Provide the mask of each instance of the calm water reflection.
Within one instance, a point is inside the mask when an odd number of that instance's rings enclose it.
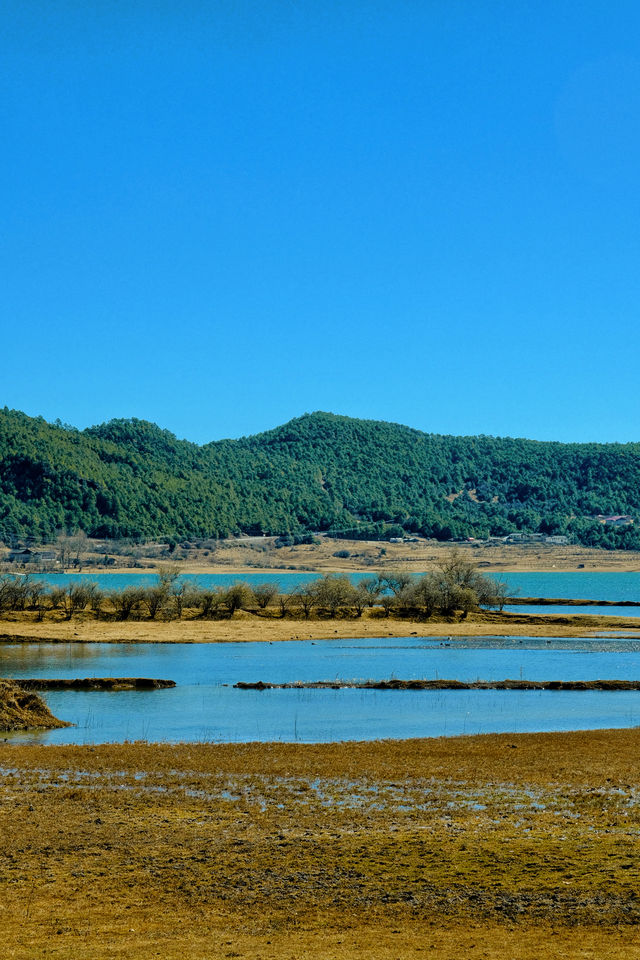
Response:
[[[618,639],[586,640],[575,639],[499,638],[455,642],[448,647],[443,639],[380,639],[233,644],[0,644],[0,676],[149,676],[175,679],[176,689],[147,692],[49,692],[46,699],[55,714],[76,724],[74,728],[38,734],[19,734],[15,738],[60,743],[108,742],[129,739],[215,741],[271,740],[316,742],[511,731],[560,730],[634,726],[640,722],[640,694],[635,692],[536,692],[468,691],[412,692],[341,690],[305,690],[237,691],[231,686],[238,680],[266,680],[274,682],[372,678],[533,679],[640,679],[640,641]]]

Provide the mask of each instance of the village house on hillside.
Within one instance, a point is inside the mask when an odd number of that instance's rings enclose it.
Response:
[[[635,520],[629,515],[597,515],[596,519],[604,525],[619,527],[633,525]]]

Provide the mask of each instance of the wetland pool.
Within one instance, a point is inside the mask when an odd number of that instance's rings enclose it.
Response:
[[[97,743],[130,740],[210,742],[323,742],[485,733],[591,729],[640,725],[640,691],[462,691],[296,690],[243,691],[232,688],[237,681],[287,682],[344,679],[374,679],[547,680],[640,679],[640,641],[618,637],[585,638],[468,638],[449,642],[442,638],[409,637],[267,643],[192,644],[0,644],[0,675],[4,677],[43,677],[56,678],[132,676],[172,679],[178,684],[174,689],[147,691],[51,691],[43,695],[54,714],[76,726],[59,730],[9,734],[10,740],[47,743]]]

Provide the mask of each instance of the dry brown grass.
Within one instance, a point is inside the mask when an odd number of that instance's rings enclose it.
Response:
[[[539,544],[522,545],[489,544],[485,542],[454,544],[423,540],[414,543],[392,544],[387,542],[322,539],[320,543],[274,549],[270,540],[265,544],[257,538],[241,541],[226,541],[206,558],[202,551],[193,550],[176,563],[186,573],[222,573],[243,575],[248,573],[301,571],[336,572],[361,572],[365,575],[377,573],[382,568],[403,565],[417,572],[428,571],[444,561],[454,552],[462,553],[464,557],[494,571],[574,571],[579,568],[591,571],[640,571],[640,556],[635,551],[609,551],[575,545],[559,546]],[[335,553],[347,550],[352,554],[347,558],[334,557]],[[156,561],[150,557],[145,561],[151,568]],[[126,568],[117,568],[124,572],[132,572]]]
[[[493,544],[483,542],[454,544],[423,540],[413,543],[394,544],[378,542],[323,540],[319,545],[304,545],[276,550],[266,554],[258,554],[247,567],[247,559],[251,554],[251,548],[229,546],[215,555],[221,572],[251,571],[254,564],[258,563],[266,569],[274,569],[274,563],[285,569],[292,568],[323,571],[363,571],[363,575],[388,566],[404,565],[417,572],[428,571],[448,558],[454,552],[495,572],[506,571],[574,571],[579,568],[591,571],[640,571],[640,556],[635,551],[609,551],[575,545],[558,546],[542,544],[520,545]],[[194,559],[193,572],[214,572],[211,567]],[[334,557],[333,553],[348,549],[352,555],[348,559]]]
[[[382,568],[403,565],[417,572],[426,571],[441,563],[454,551],[492,571],[573,571],[577,569],[609,571],[640,571],[640,555],[633,551],[609,551],[575,545],[559,546],[542,544],[514,545],[481,542],[453,544],[421,539],[414,543],[393,544],[381,541],[359,541],[322,538],[318,544],[306,544],[275,549],[274,538],[249,537],[222,541],[213,551],[194,547],[163,556],[157,544],[136,546],[132,555],[114,557],[118,565],[107,567],[93,565],[99,556],[85,555],[92,565],[84,567],[82,572],[89,576],[94,572],[152,573],[159,566],[177,566],[185,573],[220,573],[241,575],[265,572],[274,573],[296,571],[377,573]],[[6,572],[15,572],[14,565],[2,562],[0,557],[0,564]],[[347,550],[352,555],[347,558],[335,557],[335,553]]]
[[[0,746],[0,923],[5,957],[108,958],[312,957],[329,958],[457,957],[516,958],[633,957],[639,955],[638,766],[640,731],[601,731],[593,733],[502,736],[334,745],[126,745],[86,747]]]
[[[51,729],[64,727],[70,725],[54,717],[45,703],[40,696],[9,680],[0,679],[0,730],[5,731],[31,729],[35,728]]]
[[[89,614],[80,615],[69,621],[62,619],[62,614],[49,614],[44,622],[38,622],[36,614],[31,612],[6,614],[0,620],[0,641],[105,642],[154,642],[199,643],[306,640],[349,638],[424,636],[464,637],[500,636],[592,636],[604,630],[619,631],[632,635],[640,633],[640,619],[602,616],[496,613],[471,614],[465,619],[431,619],[419,621],[371,615],[366,610],[361,618],[309,619],[281,618],[277,616],[257,616],[240,610],[232,618],[212,621],[187,616],[181,620],[125,621],[96,620]]]

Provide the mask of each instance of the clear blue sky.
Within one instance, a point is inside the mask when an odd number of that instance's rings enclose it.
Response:
[[[640,334],[640,5],[636,2],[452,0],[129,0],[6,0],[0,13],[0,125],[2,337],[0,404],[82,427],[117,416],[146,418],[196,442],[260,432],[312,409],[394,421],[437,433],[511,435],[564,440],[640,440],[638,373]]]

